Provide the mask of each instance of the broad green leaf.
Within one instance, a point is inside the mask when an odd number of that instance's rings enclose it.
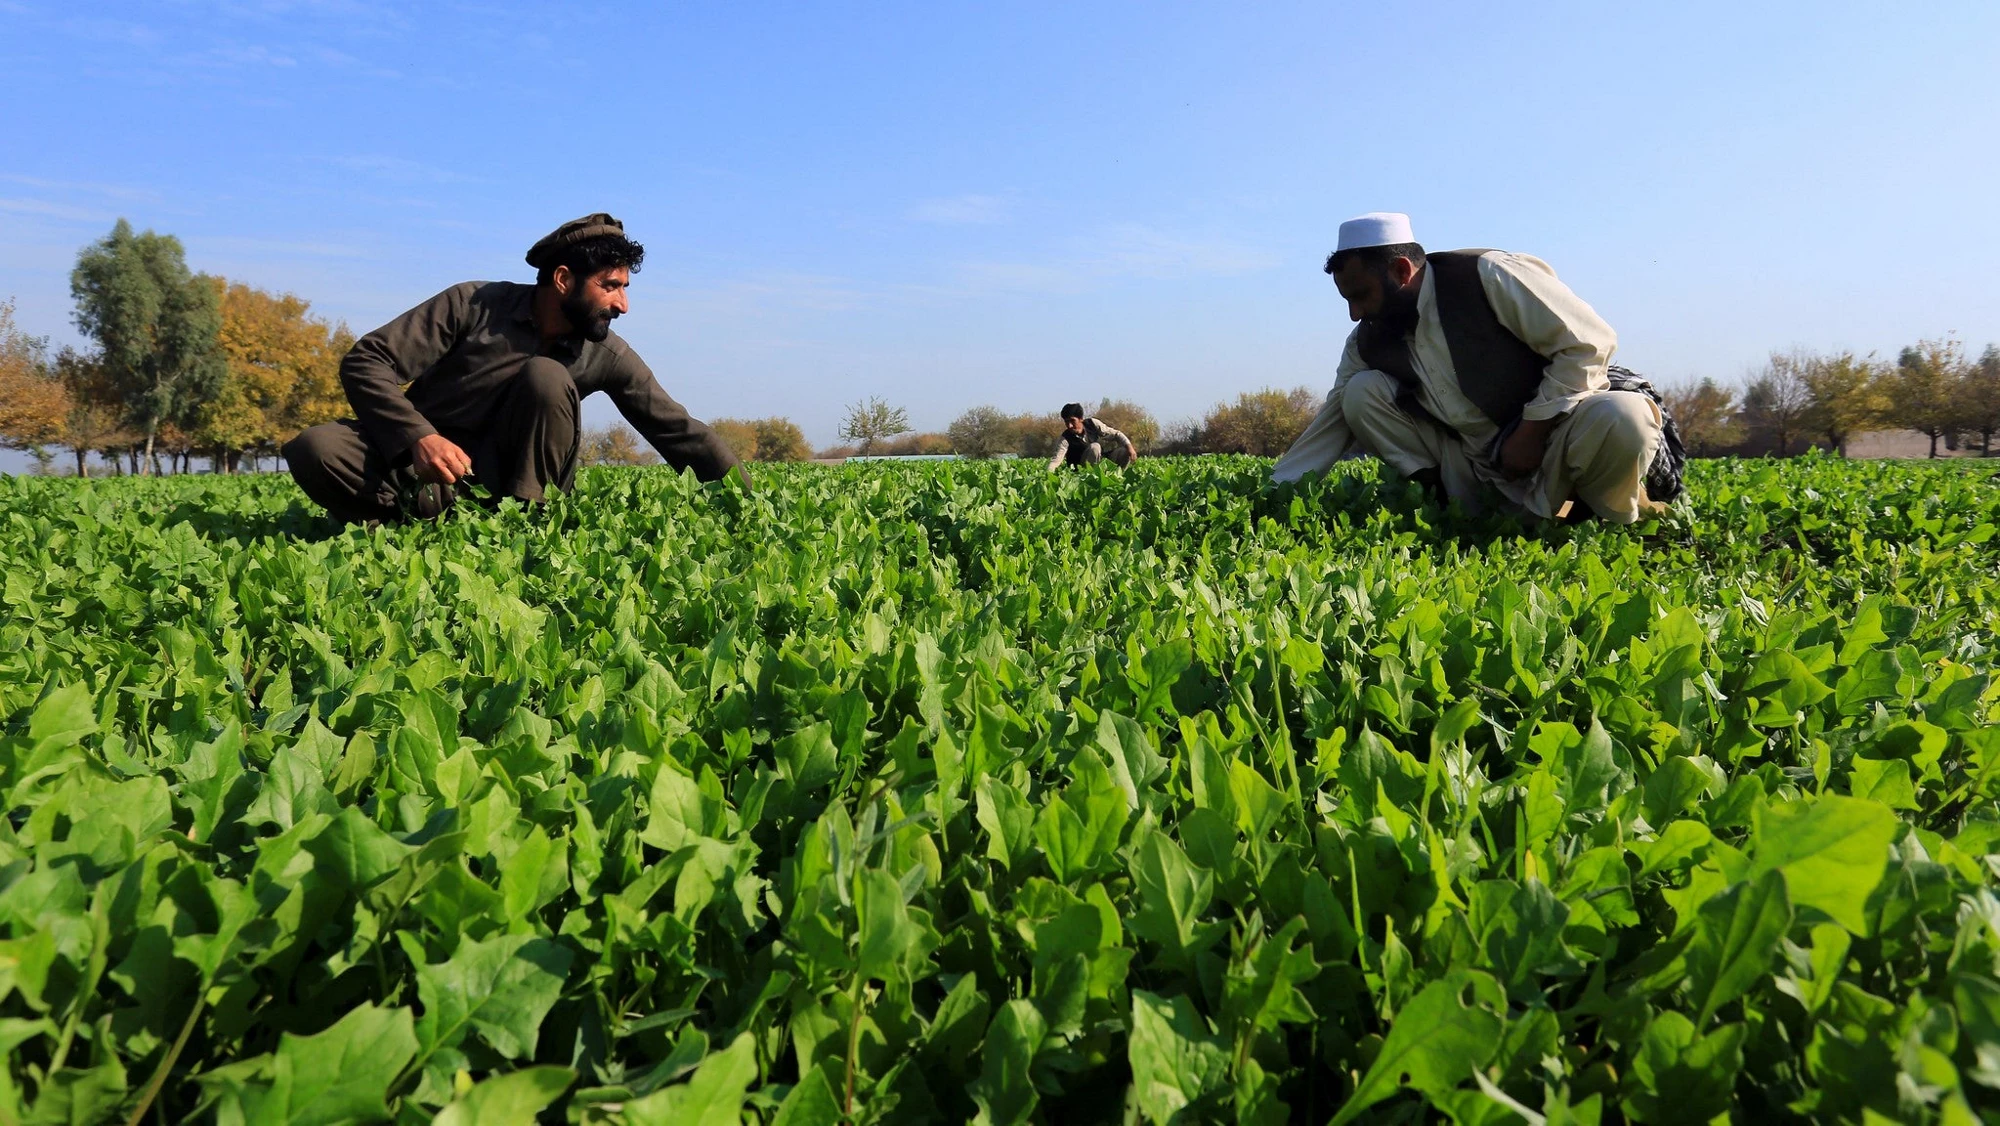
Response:
[[[415,850],[393,838],[353,806],[344,809],[316,836],[303,846],[315,859],[316,869],[337,886],[353,889],[369,887],[395,871]]]
[[[1127,1048],[1135,1101],[1144,1120],[1157,1126],[1198,1119],[1199,1115],[1183,1116],[1183,1111],[1213,1099],[1226,1087],[1230,1060],[1225,1044],[1207,1030],[1187,996],[1161,998],[1142,990],[1132,992],[1132,1026]]]
[[[427,1054],[456,1044],[469,1031],[476,1032],[489,1046],[507,1058],[518,1059],[533,1053],[542,1021],[560,995],[573,957],[568,948],[546,939],[516,934],[496,936],[483,942],[464,940],[449,961],[417,968],[417,991],[425,1012],[415,1028]]]
[[[1000,1008],[988,1029],[984,1044],[984,1060],[980,1077],[971,1085],[970,1093],[980,1109],[978,1121],[986,1126],[1014,1126],[1029,1121],[1040,1099],[1029,1073],[1046,1034],[1043,1018],[1032,1002],[1015,999]]]
[[[1897,827],[1894,812],[1878,802],[1830,794],[1759,808],[1752,836],[1752,880],[1770,870],[1782,871],[1792,905],[1820,910],[1858,936],[1867,937],[1868,927],[1864,908],[1869,895],[1882,880]]]
[[[418,1050],[410,1015],[407,1009],[384,1009],[364,1003],[322,1032],[309,1036],[284,1035],[270,1060],[268,1083],[247,1084],[235,1095],[244,1122],[293,1126],[334,1126],[341,1123],[378,1121],[388,1118],[386,1100],[390,1087]]]
[[[1877,801],[1892,809],[1915,810],[1919,807],[1909,759],[1877,759],[1866,756],[1856,756],[1851,762],[1852,771],[1851,790],[1854,797]]]
[[[671,763],[662,763],[650,792],[647,821],[641,840],[665,851],[674,852],[704,836],[703,799],[696,781]]]
[[[1397,1013],[1377,1057],[1331,1121],[1331,1126],[1349,1122],[1405,1085],[1431,1094],[1454,1088],[1493,1055],[1503,1030],[1505,1002],[1497,981],[1477,971],[1460,970],[1426,985]]]
[[[1704,1027],[1719,1008],[1745,993],[1767,974],[1791,921],[1791,908],[1786,895],[1785,878],[1778,870],[1766,870],[1753,881],[1738,884],[1702,904],[1686,954],[1692,999],[1697,1005],[1696,1027]]]
[[[1164,834],[1153,830],[1145,834],[1132,850],[1134,878],[1140,894],[1140,907],[1130,919],[1132,931],[1161,948],[1161,962],[1170,966],[1186,966],[1192,956],[1212,944],[1224,931],[1221,923],[1204,923],[1202,919],[1213,893],[1208,875],[1194,866],[1177,844]]]
[[[534,1126],[538,1114],[563,1094],[575,1080],[575,1072],[566,1067],[540,1066],[503,1074],[482,1081],[448,1105],[432,1119],[432,1126]]]
[[[740,1126],[746,1093],[759,1076],[753,1037],[746,1033],[739,1035],[728,1047],[705,1058],[687,1083],[670,1087],[624,1105],[623,1120],[631,1126]]]
[[[1033,810],[1014,786],[993,776],[980,778],[977,788],[976,819],[987,835],[985,855],[1012,871],[1027,860],[1033,847],[1035,818]]]
[[[1682,1013],[1670,1011],[1657,1015],[1646,1028],[1642,1044],[1633,1057],[1632,1068],[1638,1088],[1625,1104],[1628,1113],[1641,1122],[1656,1123],[1706,1122],[1732,1105],[1737,1075],[1742,1068],[1747,1029],[1743,1023],[1725,1025],[1699,1036],[1693,1023]]]

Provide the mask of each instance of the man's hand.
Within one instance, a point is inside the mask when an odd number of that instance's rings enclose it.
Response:
[[[1546,453],[1548,437],[1558,423],[1557,419],[1532,420],[1522,419],[1500,449],[1500,469],[1509,479],[1529,476],[1539,468]]]
[[[412,466],[420,479],[449,485],[472,471],[472,461],[463,449],[441,435],[435,433],[419,439],[412,448]]]

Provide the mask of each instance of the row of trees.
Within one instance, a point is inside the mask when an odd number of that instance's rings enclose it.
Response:
[[[788,419],[775,417],[753,420],[724,418],[708,423],[744,461],[792,462],[807,460],[813,454],[800,428]],[[586,465],[642,466],[657,464],[661,459],[635,432],[620,423],[600,429],[586,429],[579,458]]]
[[[27,450],[47,467],[59,448],[72,452],[77,474],[88,475],[93,452],[116,472],[157,473],[205,455],[220,472],[255,465],[294,433],[348,413],[337,365],[354,340],[347,328],[313,316],[307,301],[190,271],[177,238],[131,228],[122,218],[106,237],[82,249],[71,278],[75,323],[90,344],[55,352],[16,325],[13,304],[0,302],[0,445]],[[1927,436],[1931,457],[1964,441],[1989,456],[2000,425],[2000,347],[1972,359],[1957,338],[1947,337],[1905,347],[1893,363],[1851,353],[1778,352],[1741,387],[1706,379],[1664,392],[1692,453],[1793,453],[1815,444],[1844,454],[1854,434],[1900,428]],[[1143,453],[1237,452],[1271,456],[1281,453],[1310,420],[1322,394],[1304,387],[1245,392],[1195,418],[1162,426],[1143,406],[1120,399],[1100,401],[1090,413],[1130,435]],[[916,432],[901,408],[874,397],[849,407],[840,429],[842,443],[822,456],[924,454],[1047,457],[1062,425],[1056,414],[1010,414],[992,406],[973,407],[940,432]],[[801,428],[786,418],[720,419],[711,425],[747,460],[794,461],[811,456]],[[583,458],[595,464],[643,464],[657,459],[623,426],[588,433]]]
[[[1913,431],[1928,438],[1929,457],[1938,457],[1940,444],[1949,449],[1976,441],[1982,456],[1991,456],[1993,438],[2000,433],[2000,347],[1990,345],[1974,360],[1956,338],[1924,340],[1902,349],[1893,364],[1847,351],[1825,354],[1800,349],[1776,354],[1739,389],[1710,379],[1664,392],[1670,409],[1691,452],[1701,457],[1733,452],[1791,454],[1816,445],[1845,456],[1851,439],[1861,433],[1889,429]]]
[[[1240,394],[1232,401],[1217,404],[1198,420],[1183,420],[1163,426],[1148,409],[1130,400],[1108,399],[1085,405],[1086,414],[1128,435],[1140,452],[1161,455],[1235,452],[1270,456],[1282,452],[1310,420],[1322,400],[1321,393],[1302,387],[1286,391],[1269,388]],[[877,397],[850,406],[839,432],[844,444],[821,452],[826,457],[865,455],[954,454],[971,458],[1003,457],[1048,458],[1064,425],[1058,412],[1009,413],[987,404],[963,412],[942,432],[916,432],[908,422],[907,412]]]
[[[47,467],[56,448],[71,452],[79,476],[90,472],[89,456],[96,452],[114,472],[158,473],[169,467],[190,468],[194,456],[208,456],[218,470],[234,472],[248,459],[275,454],[278,445],[301,429],[347,413],[337,366],[354,339],[345,327],[311,316],[308,302],[189,270],[178,239],[149,231],[137,233],[122,218],[108,236],[82,250],[71,279],[75,321],[90,347],[49,353],[45,338],[29,336],[15,322],[12,302],[0,306],[0,444],[26,450]]]

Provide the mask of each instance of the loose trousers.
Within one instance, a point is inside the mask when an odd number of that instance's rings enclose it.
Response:
[[[531,357],[498,397],[482,431],[443,434],[470,455],[475,478],[497,497],[512,497],[525,501],[542,501],[548,488],[567,491],[573,483],[580,440],[579,392],[564,366],[551,358]],[[358,421],[342,420],[311,427],[286,444],[282,451],[292,474],[306,495],[338,518],[351,522],[399,519],[398,490],[416,484],[408,451],[399,451],[395,463],[369,441]]]
[[[1429,419],[1407,413],[1396,404],[1397,385],[1390,375],[1367,369],[1350,377],[1340,403],[1346,422],[1362,446],[1404,477],[1435,467],[1447,495],[1476,510],[1483,486],[1491,485],[1516,504],[1543,517],[1555,516],[1572,497],[1587,505],[1600,519],[1624,525],[1661,514],[1665,507],[1647,498],[1643,479],[1661,445],[1663,420],[1659,407],[1646,394],[1605,390],[1582,399],[1551,433],[1540,469],[1524,479],[1504,480],[1492,466],[1474,460],[1459,434]]]

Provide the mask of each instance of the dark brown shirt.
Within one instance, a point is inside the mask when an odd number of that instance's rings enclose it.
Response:
[[[625,418],[675,469],[692,467],[703,480],[717,480],[739,460],[725,442],[668,394],[647,366],[615,332],[598,344],[575,336],[544,341],[532,318],[535,286],[510,282],[467,282],[450,288],[358,340],[342,362],[339,376],[366,436],[393,464],[404,460],[417,440],[438,432],[458,443],[476,439],[485,429],[503,390],[532,356],[545,355],[565,364],[581,398],[603,390]]]

